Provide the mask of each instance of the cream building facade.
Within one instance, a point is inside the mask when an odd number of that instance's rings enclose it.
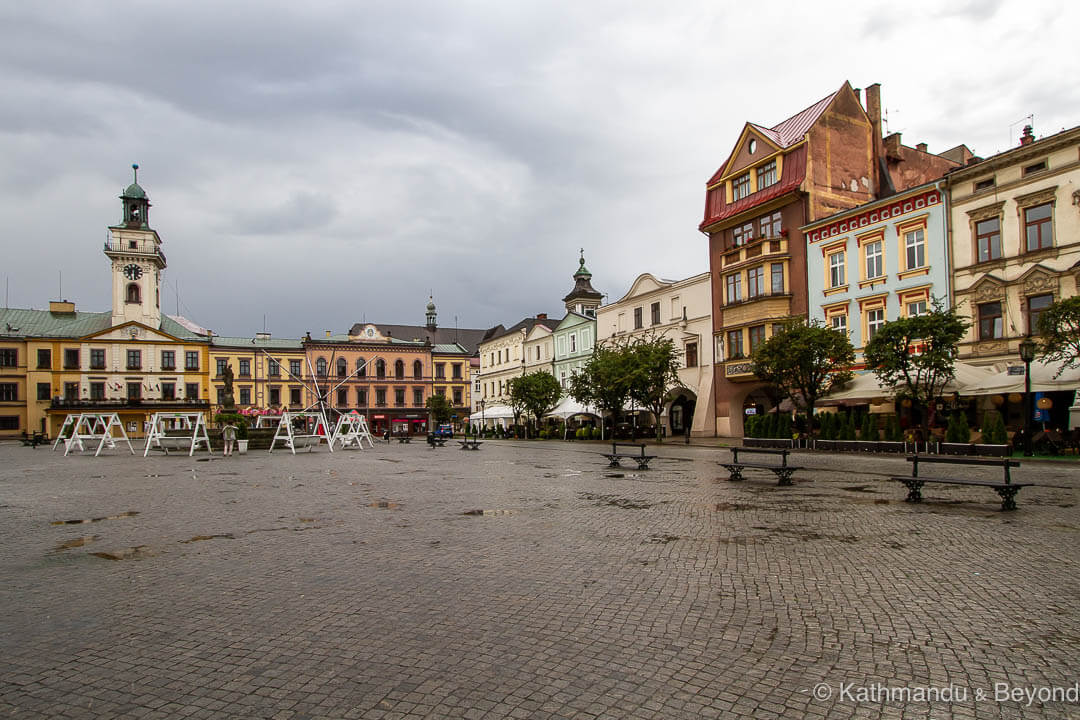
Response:
[[[684,435],[688,428],[692,437],[715,436],[717,432],[713,396],[714,358],[712,344],[712,295],[710,273],[706,272],[681,280],[664,280],[647,273],[640,275],[625,295],[613,303],[600,307],[597,312],[598,342],[603,343],[653,335],[671,339],[681,353],[680,386],[671,392],[666,406],[663,419],[669,435]]]

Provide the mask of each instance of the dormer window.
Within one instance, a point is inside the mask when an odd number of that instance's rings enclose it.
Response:
[[[737,201],[748,196],[751,192],[751,182],[750,173],[746,173],[732,180],[732,193],[733,201]]]
[[[776,161],[772,160],[757,169],[757,189],[761,190],[774,184],[777,182],[777,170]]]

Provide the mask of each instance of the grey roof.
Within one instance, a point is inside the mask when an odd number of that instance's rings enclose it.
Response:
[[[112,325],[111,312],[85,312],[63,313],[46,310],[0,308],[0,336],[17,337],[37,337],[78,338],[108,330]],[[200,342],[207,342],[207,337],[192,332],[167,316],[162,316],[160,330],[181,340]]]
[[[554,330],[558,325],[560,321],[547,318],[528,317],[522,320],[510,327],[497,332],[493,332],[490,336],[483,338],[483,342],[487,342],[502,337],[524,330],[527,332],[531,331],[536,325],[542,325],[550,330]]]
[[[303,346],[301,339],[283,338],[259,338],[239,337],[219,336],[215,335],[212,339],[211,346],[220,347],[278,349],[290,349],[301,350]]]
[[[438,327],[433,330],[424,325],[384,324],[376,322],[354,324],[348,333],[354,336],[359,335],[363,327],[369,324],[375,326],[382,335],[391,337],[395,341],[422,341],[429,340],[434,345],[459,344],[470,354],[475,354],[480,343],[486,340],[488,335],[493,329],[452,328]]]
[[[444,354],[456,354],[469,355],[471,354],[467,348],[457,343],[448,343],[446,344],[437,344],[433,345],[432,350],[433,353]]]

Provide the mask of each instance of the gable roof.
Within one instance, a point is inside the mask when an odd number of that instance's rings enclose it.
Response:
[[[433,330],[424,325],[386,324],[375,322],[355,323],[350,329],[348,334],[352,336],[358,336],[366,325],[374,325],[382,335],[390,337],[394,340],[411,341],[417,340],[422,342],[427,339],[434,345],[441,345],[458,344],[467,350],[469,354],[475,354],[480,343],[486,340],[488,335],[494,329],[458,328],[437,327]]]
[[[111,326],[111,312],[90,312],[56,313],[46,310],[2,308],[0,312],[0,336],[17,337],[42,337],[75,338],[81,337],[105,330]]]
[[[531,331],[535,325],[542,325],[550,330],[554,330],[557,326],[559,322],[548,318],[529,317],[522,320],[508,328],[504,328],[483,339],[484,343],[518,332],[522,330]]]

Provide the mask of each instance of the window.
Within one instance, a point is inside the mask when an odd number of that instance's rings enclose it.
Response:
[[[569,334],[569,344],[571,353],[576,352],[577,348],[576,347],[576,334]]]
[[[128,400],[140,400],[142,396],[141,392],[142,388],[141,383],[135,382],[129,382],[127,385],[127,394],[126,396]]]
[[[830,281],[829,288],[835,288],[840,287],[846,284],[845,259],[845,253],[841,251],[832,254],[828,256],[829,264],[829,277]]]
[[[416,360],[413,364],[413,378],[419,380],[423,378],[423,365],[420,360]]]
[[[228,364],[228,360],[225,358],[216,358],[216,376],[219,377],[223,375]]]
[[[130,304],[137,304],[141,303],[141,294],[138,284],[132,283],[127,285],[126,294],[126,302]]]
[[[881,239],[865,244],[865,265],[866,279],[870,279],[879,278],[884,276],[883,254],[883,245]]]
[[[979,339],[982,340],[1000,338],[1003,336],[1003,322],[1000,302],[991,302],[978,305],[979,329]]]
[[[0,349],[0,367],[17,367],[17,349]]]
[[[348,375],[347,364],[347,360],[343,357],[338,359],[336,363],[337,375],[339,378],[343,378]]]
[[[357,388],[357,405],[360,407],[367,407],[367,388]]]
[[[634,329],[641,329],[643,326],[643,307],[638,307],[634,309]]]
[[[272,359],[267,359],[267,373],[269,377],[279,377],[281,368],[279,361]]]
[[[661,320],[660,315],[660,302],[655,302],[651,304],[651,324],[654,325],[660,324]]]
[[[975,226],[978,257],[977,262],[983,262],[1000,258],[1002,254],[1001,247],[1000,218],[995,217],[977,222]]]
[[[17,383],[0,383],[0,401],[5,402],[9,402],[18,401],[18,387]]]
[[[394,390],[395,404],[397,406],[404,406],[405,402],[405,389],[401,388],[398,388]]]
[[[50,400],[50,395],[51,389],[49,383],[37,383],[37,399],[40,401],[46,401]]]
[[[445,379],[445,363],[435,363],[435,379]]]
[[[348,405],[348,390],[345,388],[339,388],[337,391],[337,407],[343,407]]]
[[[290,374],[295,377],[302,377],[302,364],[300,360],[289,360]]]
[[[378,359],[376,362],[376,375],[377,379],[384,379],[386,376],[386,365],[384,360]]]
[[[161,399],[171,401],[176,399],[176,387],[175,383],[169,382],[163,382],[161,385]]]
[[[778,211],[771,214],[759,218],[759,237],[774,239],[779,239],[782,234],[782,214]]]
[[[0,430],[19,430],[19,416],[0,416]]]
[[[37,369],[51,369],[51,350],[47,349],[37,349]]]
[[[755,298],[765,294],[764,275],[764,266],[759,266],[754,268],[749,269],[747,273],[747,284],[748,298]]]
[[[833,330],[846,334],[847,334],[847,314],[837,314],[830,317],[830,325]]]
[[[783,263],[773,263],[771,266],[771,293],[775,295],[783,294],[785,290],[784,279],[784,267]]]
[[[741,276],[738,272],[730,275],[726,276],[725,280],[726,290],[726,302],[729,304],[740,302],[741,298]]]
[[[269,404],[272,406],[276,406],[280,405],[280,396],[281,398],[280,388],[276,387],[269,387]]]
[[[452,366],[452,378],[456,380],[462,379],[462,373],[461,369],[462,367],[460,363],[453,363]],[[537,359],[540,360],[540,348],[541,347],[537,346]]]
[[[698,363],[698,345],[695,341],[691,343],[687,343],[685,347],[685,351],[686,367],[690,368],[693,367],[697,367]]]
[[[301,405],[301,388],[291,387],[290,390],[290,404],[295,407]]]
[[[423,406],[424,404],[423,390],[419,388],[413,388],[413,406]],[[445,394],[445,388],[438,388],[444,392],[439,394]]]
[[[1047,294],[1046,295],[1032,296],[1027,298],[1028,321],[1028,334],[1039,334],[1039,317],[1043,311],[1053,303],[1053,295]]]
[[[167,350],[163,350],[161,353],[161,370],[175,370],[175,351]]]
[[[1026,242],[1026,248],[1028,252],[1051,247],[1053,243],[1052,222],[1052,207],[1050,203],[1024,209],[1024,218]]]
[[[751,178],[749,172],[734,179],[732,183],[733,201],[737,201],[748,196],[751,190]]]
[[[917,317],[927,313],[927,301],[925,299],[906,303],[906,313],[908,317]]]
[[[250,359],[239,359],[239,375],[242,377],[250,377],[251,373],[250,364]]]
[[[321,357],[317,359],[316,366],[316,374],[320,377],[325,377],[327,374],[327,362],[325,358]]]
[[[64,369],[78,369],[80,366],[80,354],[79,349],[73,349],[69,348],[64,350]]]
[[[185,386],[185,395],[188,400],[199,400],[199,383],[186,383]]]
[[[79,382],[64,382],[64,396],[65,400],[70,401],[78,400],[79,392]]]
[[[777,170],[776,161],[772,160],[757,169],[757,186],[758,190],[771,186],[777,182]]]
[[[743,358],[743,335],[741,330],[734,330],[727,333],[727,355],[728,359]]]
[[[356,375],[361,378],[366,377],[366,368],[367,366],[365,358],[358,358],[356,362],[356,368],[357,370]]]
[[[463,403],[463,392],[461,388],[453,388],[452,392],[453,394],[453,404],[456,406],[461,406]]]
[[[396,379],[401,379],[405,377],[405,370],[404,361],[400,360],[395,361],[394,370],[394,375]]]
[[[141,350],[129,350],[127,352],[127,369],[141,369]]]
[[[185,370],[198,370],[200,366],[199,357],[199,351],[185,351]]]
[[[925,267],[926,262],[925,255],[925,234],[923,229],[919,228],[905,233],[906,269],[911,269]]]
[[[251,389],[248,387],[241,387],[240,390],[240,396],[239,401],[241,405],[251,405]]]
[[[753,222],[751,222],[732,229],[733,246],[737,247],[745,244],[749,242],[753,239],[754,226]]]
[[[996,184],[995,177],[988,178],[974,182],[974,192],[977,192],[995,187]]]
[[[1047,170],[1047,164],[1045,160],[1042,161],[1029,165],[1023,168],[1023,175],[1025,176]]]
[[[874,335],[885,325],[884,308],[876,308],[867,311],[867,342],[873,339]]]
[[[756,350],[765,340],[765,325],[757,325],[749,328],[749,346],[750,354],[753,354]]]
[[[105,382],[90,382],[90,399],[96,401],[105,400]]]

